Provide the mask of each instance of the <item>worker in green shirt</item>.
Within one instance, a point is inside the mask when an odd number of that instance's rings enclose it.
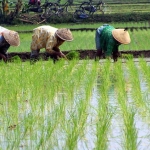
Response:
[[[117,59],[119,55],[118,49],[119,45],[124,44],[129,44],[131,40],[130,37],[129,33],[128,33],[127,29],[116,29],[112,26],[107,24],[105,24],[101,26],[96,30],[95,40],[97,52],[96,53],[96,57],[94,58],[97,58],[98,56],[99,60],[103,53],[104,53],[105,58],[110,58],[112,57],[114,61],[117,61]]]

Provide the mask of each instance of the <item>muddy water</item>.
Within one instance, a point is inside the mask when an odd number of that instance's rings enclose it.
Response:
[[[122,117],[120,113],[118,101],[117,101],[113,87],[109,90],[108,94],[109,98],[109,104],[114,113],[113,117],[112,117],[110,129],[108,133],[108,150],[124,150],[123,145],[124,141],[123,134],[123,122]],[[87,120],[87,125],[85,133],[85,137],[78,140],[78,145],[77,150],[92,150],[95,148],[96,134],[96,129],[95,118],[97,114],[98,105],[98,101],[100,97],[99,89],[101,85],[97,80],[93,88],[92,95],[92,96],[90,100],[90,107]],[[134,117],[135,125],[135,126],[137,130],[137,143],[139,143],[137,150],[149,150],[150,148],[150,124],[149,117],[145,116],[141,116],[136,110],[135,119]],[[39,139],[37,137],[37,141],[30,141],[30,137],[29,139],[23,140],[22,141],[19,148],[20,150],[25,149],[23,150],[30,149],[31,144],[32,145],[34,150]],[[65,150],[61,147],[66,144],[65,143],[64,133],[61,133],[61,129],[60,132],[56,131],[59,133],[58,141],[58,145],[52,149],[61,150]],[[143,77],[144,76],[140,75],[141,80],[141,84],[140,82],[142,92],[145,92],[147,89],[147,83],[143,81]],[[7,141],[9,142],[3,140],[3,136],[0,136],[1,137],[0,141],[4,141],[1,146],[3,150],[4,149],[7,149],[8,142],[13,144],[13,142],[11,141]],[[128,91],[128,97],[129,105],[132,105],[132,99],[130,91]],[[27,103],[27,113],[26,111],[24,115],[28,115],[30,112],[31,107],[30,109],[29,103]],[[49,116],[48,106],[45,106],[46,111],[45,112],[45,116]],[[134,59],[135,64],[138,66],[139,61],[138,59]],[[146,58],[148,59],[145,59],[150,66],[150,59]],[[123,65],[125,66],[126,62],[126,60],[122,60]],[[100,61],[101,64],[105,63],[105,59]],[[40,136],[41,133],[37,131],[37,134],[40,138],[41,134]],[[124,74],[127,74],[125,67],[124,69]],[[60,98],[61,100],[61,95]],[[22,118],[24,117],[23,115]]]
[[[116,110],[116,111],[112,118],[110,129],[108,136],[108,150],[121,150],[125,149],[123,147],[124,140],[123,135],[123,122],[122,117],[117,109],[119,109],[118,103],[115,96],[114,89],[111,89],[108,94],[109,94],[109,103],[112,108],[112,109]],[[134,119],[135,125],[137,132],[137,140],[138,150],[146,150],[150,149],[150,122],[149,117],[145,116],[141,116],[138,112],[139,111],[136,111]],[[91,102],[92,107],[96,109],[98,105],[97,102],[99,95],[98,93],[100,84],[99,86],[96,82],[96,85],[93,92],[93,96]],[[94,141],[95,137],[94,133],[88,133],[87,136],[88,142],[87,146],[88,145],[85,149],[94,149]],[[147,89],[147,84],[144,80],[142,75],[140,75],[140,79],[141,91],[143,94]],[[130,91],[128,91],[127,97],[128,95],[128,100],[131,106],[136,110],[136,107],[132,106],[132,99]],[[135,64],[138,66],[139,60],[140,59],[134,59]],[[145,58],[145,60],[150,66],[150,60],[149,58]],[[105,63],[105,60],[101,60],[100,63],[101,64]],[[122,60],[122,63],[126,64],[126,60]],[[125,67],[124,70],[124,74],[127,74],[126,69]],[[93,116],[90,117],[89,120],[91,119],[92,121]],[[90,128],[87,130],[92,131],[93,129],[91,128],[90,130]],[[79,147],[80,150],[80,148],[82,149],[83,148]]]

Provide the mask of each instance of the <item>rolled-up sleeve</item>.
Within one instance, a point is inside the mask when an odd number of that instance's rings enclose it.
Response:
[[[4,38],[1,34],[0,37],[0,45],[4,44],[3,43],[3,38]]]

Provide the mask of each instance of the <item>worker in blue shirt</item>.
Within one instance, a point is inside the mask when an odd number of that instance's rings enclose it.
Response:
[[[5,28],[0,26],[0,59],[3,59],[4,62],[7,62],[7,52],[10,46],[18,46],[20,45],[20,41],[19,34],[17,32],[10,30],[9,30]]]

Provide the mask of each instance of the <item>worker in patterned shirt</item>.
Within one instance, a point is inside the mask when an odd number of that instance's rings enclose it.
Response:
[[[129,33],[128,33],[127,29],[116,29],[112,26],[107,24],[103,24],[105,25],[100,26],[96,31],[95,39],[96,47],[97,50],[95,60],[98,56],[99,60],[103,53],[104,53],[105,58],[113,58],[114,62],[117,61],[118,55],[119,57],[119,53],[118,51],[119,45],[124,44],[129,44],[131,40],[130,37]]]
[[[20,44],[20,40],[19,35],[16,31],[10,30],[7,29],[1,26],[0,27],[0,59],[1,59],[5,62],[7,62],[8,56],[7,57],[7,52],[11,45],[12,46],[19,46]]]
[[[59,46],[63,44],[66,41],[72,41],[73,39],[73,37],[71,31],[69,29],[65,28],[58,29],[50,26],[40,26],[36,28],[33,31],[31,46],[31,54],[30,59],[36,61],[38,58],[38,54],[39,56],[40,49],[45,48],[47,55],[51,56],[52,58],[56,60],[60,58],[66,58],[66,56],[60,51]]]

